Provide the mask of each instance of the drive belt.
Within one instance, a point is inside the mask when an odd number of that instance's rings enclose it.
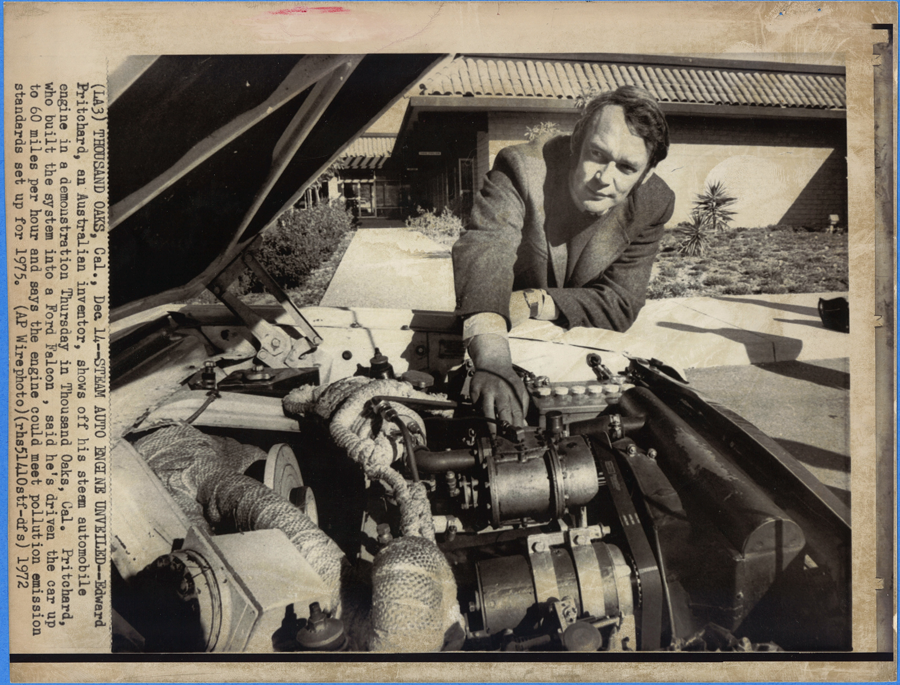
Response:
[[[639,518],[611,453],[601,448],[597,450],[598,462],[605,477],[607,486],[630,548],[641,593],[641,610],[638,625],[638,648],[642,650],[656,650],[661,648],[663,592],[660,573],[649,542],[644,532]]]

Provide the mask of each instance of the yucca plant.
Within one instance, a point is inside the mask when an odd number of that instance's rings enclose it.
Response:
[[[678,246],[678,252],[690,256],[694,256],[703,254],[710,240],[709,229],[709,225],[699,211],[696,210],[692,213],[690,222],[682,222],[676,230],[684,238]]]
[[[713,233],[717,233],[728,228],[731,220],[735,213],[728,208],[735,205],[737,198],[729,195],[722,181],[708,182],[705,192],[698,195],[694,203],[695,207],[694,212],[699,214],[702,220],[711,228]]]

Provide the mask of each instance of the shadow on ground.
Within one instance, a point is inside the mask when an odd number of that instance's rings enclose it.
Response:
[[[824,326],[819,321],[815,321],[806,319],[800,320],[796,319],[792,319],[774,318],[773,320],[778,322],[794,324],[804,325],[818,329],[825,330]]]
[[[850,390],[850,373],[794,360],[771,363],[760,363],[755,365],[762,369],[787,377],[837,389]]]
[[[747,356],[751,363],[760,363],[758,352],[761,345],[772,344],[771,354],[767,355],[769,360],[775,358],[775,350],[777,350],[777,358],[782,359],[795,360],[799,355],[803,347],[803,341],[799,339],[767,333],[761,334],[755,334],[745,330],[736,328],[725,328],[709,329],[686,324],[671,322],[657,322],[658,327],[692,333],[706,333],[715,334],[727,339],[744,345],[747,351]]]
[[[715,296],[713,299],[729,302],[734,302],[746,304],[751,304],[793,313],[798,314],[818,317],[818,308],[779,302],[730,296]]]

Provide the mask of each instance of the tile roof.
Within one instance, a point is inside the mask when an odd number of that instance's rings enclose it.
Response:
[[[390,157],[396,141],[396,136],[361,136],[350,145],[340,157],[347,168],[381,168]]]
[[[574,101],[578,96],[608,91],[626,84],[642,86],[663,103],[672,103],[818,109],[846,109],[845,76],[836,74],[803,72],[800,66],[797,71],[769,71],[753,68],[638,64],[615,62],[559,61],[543,59],[507,59],[458,56],[441,70],[428,76],[419,86],[421,95],[491,96],[565,99]]]

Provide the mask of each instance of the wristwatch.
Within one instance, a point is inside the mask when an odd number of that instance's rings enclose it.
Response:
[[[523,293],[525,300],[529,307],[530,313],[530,318],[534,319],[539,316],[543,302],[543,295],[541,290],[530,288],[524,290]]]

